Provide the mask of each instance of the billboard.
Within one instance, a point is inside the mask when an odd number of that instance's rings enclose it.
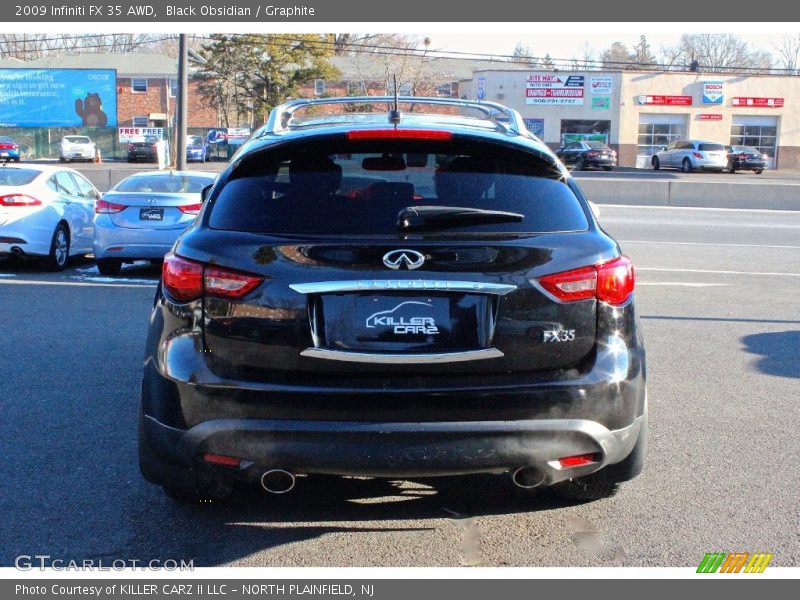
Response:
[[[116,69],[44,69],[2,68],[0,72],[0,127],[113,127],[117,126]]]
[[[526,104],[531,105],[584,105],[584,84],[585,80],[583,75],[538,74],[540,75],[528,75],[526,86]]]
[[[146,136],[154,136],[160,138],[160,139],[164,137],[164,129],[159,127],[158,128],[140,127],[123,127],[118,129],[118,138],[120,143],[125,143],[140,140]]]
[[[239,145],[243,144],[250,138],[251,134],[250,128],[217,128],[208,130],[207,139],[210,144],[218,144]]]

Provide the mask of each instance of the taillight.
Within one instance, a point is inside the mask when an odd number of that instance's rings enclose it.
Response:
[[[702,159],[703,157],[703,155],[701,153],[697,152],[693,152],[692,155],[697,158]]]
[[[129,207],[125,205],[109,202],[102,199],[98,199],[95,203],[95,213],[100,214],[108,214],[117,213]]]
[[[624,255],[608,262],[545,276],[538,279],[543,288],[552,294],[559,300],[565,302],[594,298],[612,305],[621,305],[627,300],[634,290],[635,284],[635,273],[631,261]]]
[[[203,264],[187,260],[177,256],[170,252],[165,256],[162,268],[162,277],[163,289],[173,298],[181,302],[186,302],[200,298],[203,291]]]
[[[23,207],[38,206],[42,204],[41,200],[25,194],[9,194],[0,196],[0,206],[11,207]]]
[[[587,153],[588,158],[589,157],[596,157],[598,156],[598,152],[596,151],[591,151]]]
[[[128,145],[128,149],[129,151],[134,150],[136,146],[135,145],[134,143],[129,143]]]
[[[198,214],[202,207],[202,203],[195,204],[178,206],[179,210],[184,213],[189,214]]]
[[[212,296],[227,299],[239,299],[251,292],[263,282],[263,277],[252,275],[188,260],[170,253],[165,256],[162,271],[163,289],[173,298],[181,302],[186,302],[197,299],[204,295]]]
[[[748,158],[748,155],[745,153],[740,153],[737,158],[744,159]]]
[[[263,281],[263,277],[260,277],[211,266],[205,266],[204,283],[206,295],[218,296],[224,298],[237,299],[243,297],[260,285]]]
[[[452,140],[453,134],[449,131],[426,130],[410,129],[382,129],[378,130],[355,130],[347,132],[347,140],[354,140],[406,139],[447,141]]]

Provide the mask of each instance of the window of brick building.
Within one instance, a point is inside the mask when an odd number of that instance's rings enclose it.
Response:
[[[177,79],[170,79],[169,82],[170,97],[177,97],[178,93],[178,83]]]
[[[148,116],[134,116],[132,120],[132,127],[148,127],[149,123],[149,119]]]
[[[143,79],[132,79],[132,91],[135,93],[143,93],[147,92],[147,79],[141,78]]]
[[[322,96],[325,92],[325,80],[321,79],[316,79],[314,82],[314,94],[318,96]]]

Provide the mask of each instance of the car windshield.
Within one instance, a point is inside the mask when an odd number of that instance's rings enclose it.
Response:
[[[428,214],[437,209],[462,209],[459,223],[448,223],[447,232],[502,233],[585,231],[589,225],[577,197],[550,164],[532,155],[481,144],[460,144],[456,153],[450,145],[396,142],[377,148],[374,141],[368,150],[362,144],[317,151],[311,149],[288,156],[277,150],[270,159],[257,156],[241,167],[224,186],[214,202],[209,223],[211,228],[275,234],[376,235],[397,234],[401,228],[399,216],[417,208]],[[476,209],[523,214],[523,219],[490,219],[484,215],[478,218]]]
[[[198,175],[138,175],[129,177],[121,182],[113,189],[117,192],[172,193],[180,193],[199,194],[203,188],[213,183],[213,177]]]
[[[698,147],[699,151],[724,151],[725,149],[722,144],[714,143],[701,143]]]
[[[759,150],[754,147],[746,146],[732,146],[732,152],[739,153],[762,154]]]
[[[203,145],[203,138],[200,136],[189,136],[187,139],[187,144],[190,145]]]
[[[0,186],[19,186],[26,185],[32,182],[42,172],[34,169],[21,169],[6,167],[0,168]]]
[[[0,143],[15,143],[13,139],[7,136],[0,136]]]
[[[67,142],[75,144],[90,144],[91,142],[90,138],[83,136],[67,136],[63,139]]]

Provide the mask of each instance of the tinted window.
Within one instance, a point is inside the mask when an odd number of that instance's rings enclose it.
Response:
[[[0,186],[19,186],[31,183],[42,172],[30,169],[20,169],[5,167],[0,170]]]
[[[499,150],[484,146],[482,155],[453,154],[439,150],[424,153],[419,146],[400,148],[396,145],[391,150],[367,152],[317,153],[311,152],[275,158],[271,161],[251,160],[252,167],[244,167],[242,176],[229,180],[218,195],[211,210],[209,224],[211,228],[275,234],[315,234],[346,235],[397,234],[398,214],[402,209],[417,206],[438,206],[479,208],[524,214],[522,222],[486,224],[462,224],[445,230],[486,233],[576,231],[587,230],[588,223],[578,199],[550,166],[528,155],[515,161],[503,159]],[[428,161],[418,160],[423,153],[428,155]]]
[[[91,142],[90,138],[83,136],[67,136],[63,139],[69,143],[80,144],[90,144]]]
[[[204,141],[202,137],[198,136],[191,136],[187,138],[187,144],[190,145],[196,145],[200,146],[203,145]]]
[[[607,148],[606,144],[602,143],[603,142],[591,141],[587,141],[589,142],[585,142],[588,147],[595,149],[602,149]]]
[[[188,176],[181,176],[177,175],[173,176],[156,175],[146,176],[147,175],[130,177],[122,181],[115,187],[114,191],[123,192],[146,192],[169,193],[200,193],[202,189],[213,182],[213,177],[207,177],[194,175]]]
[[[710,143],[703,143],[699,144],[699,151],[724,151],[724,147],[722,144]]]

